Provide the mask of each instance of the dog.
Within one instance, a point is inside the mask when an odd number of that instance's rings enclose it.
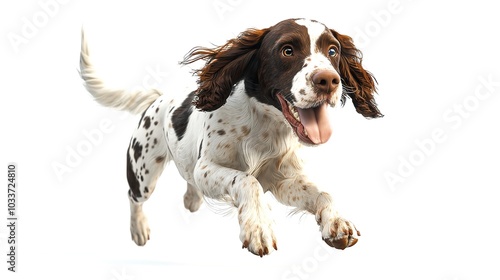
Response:
[[[242,247],[261,257],[278,249],[269,207],[264,197],[265,192],[271,192],[280,203],[315,215],[323,239],[328,245],[338,249],[344,249],[357,243],[360,233],[352,222],[340,216],[333,206],[331,195],[322,191],[304,174],[302,162],[295,152],[302,146],[316,146],[328,141],[332,132],[327,108],[342,105],[350,98],[357,112],[368,119],[383,117],[375,101],[376,81],[373,75],[362,67],[362,56],[349,36],[343,35],[319,22],[306,19],[288,19],[268,28],[246,30],[224,44],[213,48],[195,47],[184,58],[181,64],[186,65],[196,62],[204,62],[203,67],[194,71],[197,81],[196,88],[185,94],[185,100],[170,100],[155,89],[131,91],[108,89],[98,77],[90,61],[86,42],[82,30],[82,45],[80,59],[80,73],[86,88],[99,104],[142,115],[128,147],[126,170],[131,213],[131,237],[136,244],[142,246],[149,240],[150,230],[141,205],[150,197],[167,162],[173,161],[182,177],[187,183],[187,190],[184,196],[184,206],[192,212],[197,211],[206,197],[227,202],[237,209]]]

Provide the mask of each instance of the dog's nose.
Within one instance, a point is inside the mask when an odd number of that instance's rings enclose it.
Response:
[[[320,70],[318,71],[312,75],[312,81],[315,88],[316,89],[318,94],[330,94],[336,89],[340,82],[340,78],[338,74],[336,72],[328,70]]]

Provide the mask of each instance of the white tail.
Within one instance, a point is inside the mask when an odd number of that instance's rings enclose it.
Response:
[[[90,61],[86,40],[85,39],[83,29],[82,30],[80,62],[80,74],[85,83],[86,88],[94,97],[97,102],[103,106],[115,108],[128,111],[135,114],[141,113],[149,107],[161,94],[160,92],[154,89],[140,89],[136,90],[112,89],[106,87],[102,81],[98,78]]]

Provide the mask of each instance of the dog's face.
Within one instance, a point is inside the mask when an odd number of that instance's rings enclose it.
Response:
[[[341,47],[340,43],[326,26],[318,22],[306,20],[288,20],[279,23],[271,28],[264,38],[257,54],[258,67],[256,78],[260,93],[255,96],[263,102],[271,104],[281,111],[286,119],[302,142],[308,144],[319,144],[327,142],[331,134],[331,129],[327,110],[328,106],[336,106],[342,95],[342,86],[339,69]]]
[[[296,134],[301,142],[311,145],[326,143],[332,134],[327,108],[336,105],[340,102],[344,103],[348,95],[359,113],[368,118],[382,117],[373,98],[375,85],[373,76],[361,67],[361,53],[354,45],[350,37],[339,33],[316,21],[301,19],[288,19],[266,29],[250,29],[240,34],[240,36],[215,49],[198,48],[192,51],[184,63],[188,63],[201,59],[207,60],[206,66],[198,71],[200,86],[194,103],[199,110],[212,111],[222,106],[231,93],[233,85],[239,81],[244,80],[247,93],[261,102],[273,106],[281,112]]]

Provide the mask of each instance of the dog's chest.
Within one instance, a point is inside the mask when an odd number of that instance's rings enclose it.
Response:
[[[175,131],[171,125],[166,127],[169,140],[169,146],[172,157],[182,177],[189,182],[193,183],[193,172],[197,163],[201,161],[212,162],[219,166],[246,172],[257,177],[265,166],[272,166],[274,161],[278,161],[287,153],[297,145],[297,141],[294,137],[293,132],[280,111],[273,107],[261,103],[254,98],[250,98],[244,91],[243,87],[237,86],[233,94],[224,106],[212,112],[193,111],[188,120],[185,127],[185,132],[180,140],[175,137]]]
[[[291,149],[296,147],[297,141],[293,136],[293,132],[284,119],[281,113],[270,106],[261,103],[254,99],[246,99],[244,103],[235,96],[234,100],[230,100],[226,106],[208,116],[208,120],[204,126],[206,133],[203,139],[202,157],[205,156],[217,162],[226,167],[243,171],[255,176],[259,174],[262,167],[272,162],[281,158]]]

